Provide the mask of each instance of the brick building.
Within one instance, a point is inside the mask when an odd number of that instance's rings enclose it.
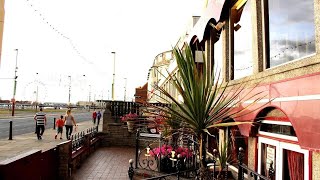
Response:
[[[141,87],[136,88],[135,91],[135,102],[140,103],[145,103],[147,99],[147,95],[148,89],[147,90],[148,84],[147,82],[146,84]]]

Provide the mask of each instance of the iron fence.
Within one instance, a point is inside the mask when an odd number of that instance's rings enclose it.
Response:
[[[253,177],[254,180],[258,180],[256,179],[263,180],[271,180],[274,176],[275,171],[274,171],[273,167],[273,163],[271,161],[270,166],[268,170],[268,174],[267,177],[258,173],[253,170],[249,168],[244,164],[243,165],[244,151],[242,147],[240,147],[239,150],[238,158],[239,162],[238,167],[238,180],[243,180],[245,179],[244,175],[246,170],[248,176]]]
[[[84,146],[85,140],[85,135],[88,135],[90,140],[94,138],[95,138],[96,135],[98,131],[98,126],[94,127],[87,128],[87,129],[77,133],[73,134],[70,139],[72,140],[72,150],[73,152],[78,150],[80,148]]]
[[[170,174],[180,172],[175,175],[182,175],[188,177],[195,173],[190,173],[191,169],[195,169],[196,165],[194,146],[191,140],[186,143],[182,141],[179,143],[170,141],[162,137],[161,134],[152,134],[144,132],[140,132],[140,129],[138,129],[136,139],[136,147],[135,168],[144,169],[155,171],[162,172]]]

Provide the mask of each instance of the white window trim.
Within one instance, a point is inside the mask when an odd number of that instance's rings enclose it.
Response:
[[[289,122],[279,121],[266,120],[262,120],[261,123],[268,124],[273,124],[282,125],[291,126],[293,125]]]
[[[282,176],[283,158],[283,150],[289,150],[300,153],[304,154],[304,178],[305,180],[309,180],[309,151],[307,150],[301,149],[299,145],[282,142],[276,140],[268,139],[263,137],[259,137],[258,140],[258,173],[261,173],[261,167],[260,165],[262,160],[261,159],[261,155],[262,143],[271,145],[276,147],[276,167],[275,171],[276,175],[276,180],[282,180]]]
[[[261,131],[259,131],[259,134],[267,136],[274,137],[276,138],[289,140],[298,142],[298,138],[297,137],[285,135],[272,133]]]
[[[267,136],[274,137],[276,138],[289,140],[298,142],[298,138],[294,136],[290,136],[281,134],[273,133],[262,131],[260,130],[261,126],[260,125],[258,134],[264,135]],[[275,121],[266,120],[262,120],[261,123],[266,124],[273,124],[282,125],[291,126],[293,125],[289,122]]]

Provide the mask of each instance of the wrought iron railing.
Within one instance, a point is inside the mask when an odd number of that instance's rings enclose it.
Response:
[[[110,109],[112,117],[117,121],[120,121],[120,117],[130,113],[130,112],[133,113],[139,114],[139,110],[141,106],[141,104],[133,102],[115,101],[105,101],[105,102],[110,104]]]
[[[243,165],[244,151],[242,147],[240,147],[239,150],[238,158],[239,162],[238,167],[238,180],[243,180],[245,179],[244,174],[245,174],[244,171],[247,171],[247,175],[254,178],[254,180],[258,180],[256,179],[263,180],[271,180],[274,175],[275,172],[273,168],[273,164],[271,161],[270,166],[268,172],[268,177],[265,176],[260,174],[249,168],[244,164]]]
[[[170,158],[172,164],[175,169],[173,172],[166,172],[168,173],[157,177],[148,178],[147,180],[159,180],[166,179],[170,177],[176,176],[178,180],[180,176],[197,178],[200,177],[199,167],[194,164],[193,166],[186,169],[183,169],[184,160],[177,157],[175,158]],[[275,172],[273,168],[273,163],[271,162],[268,172],[268,176],[262,175],[249,168],[244,164],[243,165],[244,151],[240,146],[238,157],[239,162],[238,165],[238,180],[244,180],[246,171],[247,177],[251,177],[255,180],[259,179],[260,180],[271,180],[274,176]],[[150,167],[155,164],[159,171],[162,165],[159,166],[159,158],[153,157],[148,154],[152,151],[151,146],[147,146],[143,151],[137,151],[136,162],[136,168],[139,168],[152,170]],[[200,176],[203,176],[207,179],[218,180],[226,180],[231,177],[229,177],[228,163],[222,170],[220,169],[216,169],[217,165],[217,161],[214,159],[206,164],[208,168],[205,174]],[[133,178],[134,173],[131,169],[129,178]],[[137,134],[137,145],[142,145],[138,143],[139,138],[139,131]],[[142,155],[147,155],[146,158],[139,158],[144,156]],[[151,156],[154,159],[150,159]]]
[[[179,170],[182,171],[193,169],[195,169],[196,160],[194,159],[196,155],[193,148],[192,141],[188,142],[191,143],[184,146],[182,142],[179,147],[178,144],[171,144],[169,145],[168,141],[163,138],[161,134],[157,134],[141,133],[139,128],[137,132],[136,143],[136,153],[135,168],[143,169],[161,172],[172,173],[176,173],[177,169],[177,166],[179,166]],[[187,173],[183,175],[188,176]],[[172,155],[172,151],[176,151],[173,153]]]
[[[90,140],[91,139],[95,138],[98,131],[98,126],[96,126],[94,127],[89,128],[86,130],[87,134],[91,135],[90,136]]]
[[[85,135],[89,135],[90,139],[90,140],[94,138],[96,135],[98,131],[98,126],[94,127],[92,127],[77,133],[73,134],[72,134],[70,139],[72,140],[72,150],[73,152],[78,150],[79,148],[84,146],[85,140]]]
[[[72,146],[72,151],[76,151],[78,148],[82,147],[84,143],[84,140],[85,132],[83,131],[76,133],[72,135],[71,134]]]
[[[147,108],[143,104],[134,102],[114,101],[105,101],[103,102],[108,103],[110,104],[110,108],[111,114],[113,118],[117,122],[121,121],[120,120],[120,117],[130,113],[134,113],[140,115],[141,115],[142,108]],[[153,106],[160,106],[164,107],[165,106],[169,106],[169,104],[159,103],[151,103],[148,105]]]
[[[166,180],[167,178],[170,179],[168,178],[174,176],[178,179],[177,180],[181,179],[179,178],[183,176],[181,175],[188,173],[196,171],[192,169],[188,169],[190,170],[181,171],[177,170],[177,172],[173,173],[167,174],[160,176],[148,178],[144,179],[147,180]]]

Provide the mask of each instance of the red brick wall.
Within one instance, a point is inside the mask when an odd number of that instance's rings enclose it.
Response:
[[[148,83],[147,83],[142,87],[136,88],[135,97],[135,102],[140,103],[145,103],[147,100],[147,91]]]

